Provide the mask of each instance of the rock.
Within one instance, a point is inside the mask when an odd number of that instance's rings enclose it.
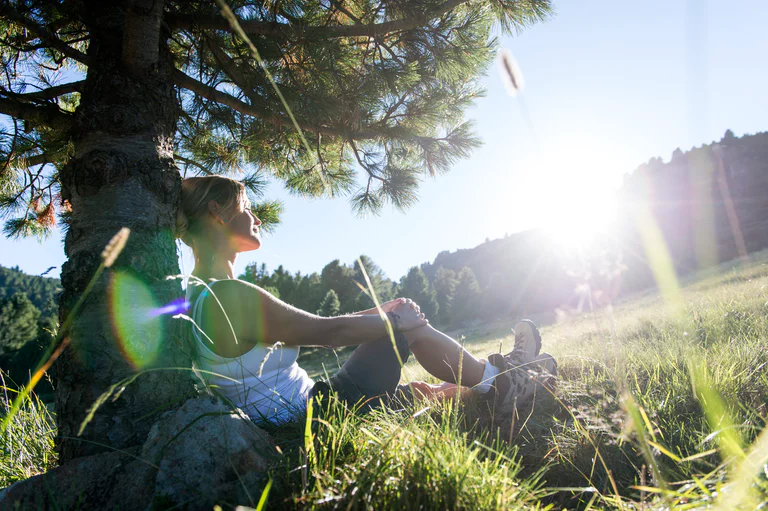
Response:
[[[148,506],[151,500],[156,471],[153,467],[143,462],[130,452],[113,451],[79,458],[45,473],[14,484],[0,492],[0,509],[26,511],[49,509],[67,510],[72,509],[100,509],[143,510]],[[136,454],[139,448],[133,448]]]
[[[57,509],[64,510],[114,509],[129,510],[159,510],[171,508],[189,510],[211,510],[215,504],[251,504],[260,497],[265,472],[277,457],[277,451],[270,437],[239,410],[232,410],[215,398],[203,397],[189,400],[176,410],[164,414],[152,427],[144,445],[127,450],[102,453],[73,460],[44,474],[27,479],[0,491],[0,510],[19,510]]]
[[[152,509],[162,509],[177,506],[181,509],[212,509],[214,504],[226,501],[235,504],[249,503],[248,495],[263,486],[263,476],[271,461],[276,458],[277,452],[271,438],[239,410],[233,411],[218,400],[211,398],[200,398],[187,401],[182,407],[164,416],[152,427],[142,450],[142,458],[158,467],[154,490]]]

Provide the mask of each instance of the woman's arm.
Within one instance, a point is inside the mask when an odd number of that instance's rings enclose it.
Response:
[[[353,345],[372,341],[388,334],[384,320],[377,314],[352,315],[327,318],[308,313],[283,302],[257,286],[240,280],[217,281],[215,294],[222,306],[210,299],[206,301],[208,311],[206,324],[213,328],[205,328],[216,336],[217,341],[226,339],[233,343],[232,329],[236,336],[236,342],[246,345],[282,343],[295,346],[319,345],[333,347]],[[428,323],[416,309],[403,302],[393,308],[392,312],[398,316],[397,323],[401,331],[407,331],[424,325]]]
[[[380,303],[381,310],[385,313],[391,312],[398,306],[404,303],[410,303],[416,305],[412,300],[404,298],[397,298],[381,304]],[[366,310],[353,313],[350,315],[360,315],[375,314],[379,314],[379,309],[375,307]]]

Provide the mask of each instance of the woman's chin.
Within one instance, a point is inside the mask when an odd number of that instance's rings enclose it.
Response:
[[[239,240],[238,247],[238,252],[248,252],[256,250],[260,248],[262,244],[261,240],[257,237],[251,237],[247,239],[243,239]]]

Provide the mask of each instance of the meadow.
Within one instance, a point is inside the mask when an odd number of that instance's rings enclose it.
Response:
[[[733,262],[685,279],[674,303],[649,291],[598,311],[585,313],[542,328],[545,349],[559,360],[559,380],[553,393],[541,388],[535,402],[511,417],[497,418],[484,402],[418,402],[360,416],[331,400],[325,410],[313,410],[307,420],[269,429],[283,453],[261,487],[248,489],[254,500],[240,505],[276,509],[646,509],[758,509],[768,502],[768,436],[765,432],[768,399],[768,254],[760,253],[747,264]],[[45,470],[56,463],[52,450],[53,420],[47,408],[32,396],[17,416],[0,444],[0,487]],[[511,349],[510,322],[501,322],[456,333],[470,351],[479,355]],[[343,358],[331,356],[303,358],[313,373],[333,372]],[[410,361],[404,370],[404,380],[430,379]],[[6,388],[4,403],[13,397]]]

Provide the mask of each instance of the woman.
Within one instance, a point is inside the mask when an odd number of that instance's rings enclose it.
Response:
[[[494,400],[497,411],[510,412],[516,404],[530,398],[534,390],[536,373],[519,367],[525,366],[556,373],[556,362],[547,354],[539,355],[541,339],[533,323],[524,321],[516,325],[515,349],[506,356],[498,354],[479,360],[446,335],[433,328],[413,301],[406,299],[396,299],[381,305],[394,329],[394,336],[389,335],[386,323],[375,308],[349,315],[327,318],[310,314],[281,301],[257,286],[234,278],[234,264],[239,253],[258,249],[262,244],[259,233],[260,220],[252,214],[244,186],[236,180],[218,176],[186,178],[182,186],[182,202],[177,223],[178,235],[194,252],[195,266],[190,284],[201,282],[206,286],[188,285],[191,316],[199,328],[193,330],[200,365],[210,385],[216,385],[225,396],[255,419],[278,422],[292,419],[312,395],[331,389],[349,403],[379,403],[398,392],[410,395],[452,395],[457,391],[457,376],[461,374],[461,383],[485,399]],[[360,344],[335,375],[325,382],[314,383],[296,363],[299,346],[321,346],[336,348]],[[447,384],[435,386],[420,382],[398,387],[401,367],[411,353],[428,372]]]

